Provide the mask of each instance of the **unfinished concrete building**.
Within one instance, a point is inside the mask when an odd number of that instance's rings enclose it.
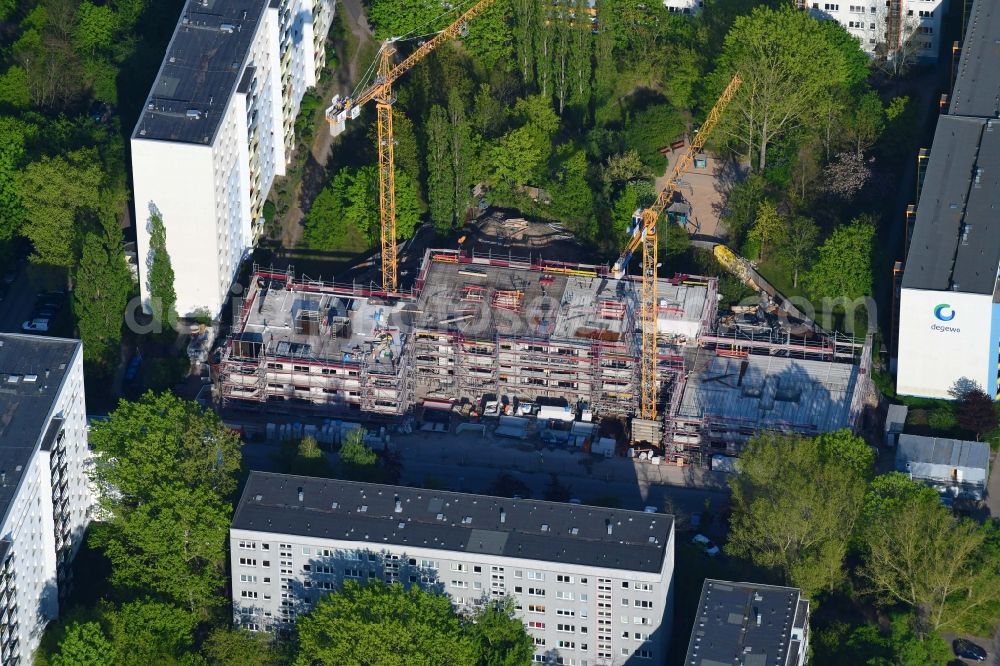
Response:
[[[597,417],[636,417],[639,374],[638,281],[609,277],[608,267],[446,250],[427,250],[412,289],[388,295],[374,287],[296,278],[291,270],[280,273],[255,268],[246,297],[235,310],[233,330],[218,365],[219,389],[224,406],[394,420],[424,405],[447,406],[493,399],[506,403],[561,401],[573,408],[586,408]],[[797,341],[763,325],[729,328],[717,324],[717,286],[715,278],[683,276],[658,281],[658,422],[634,421],[632,439],[655,444],[670,460],[703,461],[712,453],[735,454],[748,437],[762,428],[809,434],[856,425],[868,383],[869,346],[834,337],[817,341]]]
[[[255,269],[248,292],[236,313],[232,335],[224,347],[220,370],[222,400],[227,405],[262,406],[279,401],[283,407],[337,413],[364,412],[370,415],[399,416],[423,401],[476,402],[489,395],[522,401],[548,398],[576,406],[584,403],[598,415],[634,415],[638,364],[635,328],[636,282],[609,278],[605,267],[558,262],[462,255],[458,251],[428,250],[414,288],[392,296],[363,286],[294,279],[294,274]],[[687,278],[661,281],[659,285],[662,395],[669,401],[673,381],[683,368],[682,346],[694,345],[715,314],[715,279]]]

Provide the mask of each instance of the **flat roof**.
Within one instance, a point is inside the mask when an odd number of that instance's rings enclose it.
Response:
[[[636,280],[584,275],[567,275],[541,270],[484,264],[458,264],[429,260],[424,285],[416,303],[414,323],[419,329],[452,330],[471,337],[490,337],[495,333],[506,336],[526,336],[546,339],[586,342],[596,337],[608,342],[632,342],[633,323],[639,308],[639,284]],[[675,322],[699,323],[703,317],[708,291],[701,278],[691,278],[687,283],[662,279],[657,282],[658,329],[662,332],[671,330]]]
[[[953,439],[901,434],[898,440],[896,456],[897,467],[904,469],[907,462],[917,462],[959,468],[988,469],[990,453],[989,443]]]
[[[0,515],[5,515],[36,447],[48,444],[48,428],[43,428],[75,354],[81,343],[75,340],[16,334],[0,334]]]
[[[857,383],[858,367],[854,364],[758,355],[751,355],[746,358],[714,356],[709,359],[707,365],[692,372],[685,386],[678,415],[690,418],[716,417],[755,427],[786,428],[824,432],[848,426],[851,400]]]
[[[939,119],[924,179],[902,284],[904,288],[934,290],[953,290],[968,293],[993,294],[996,286],[997,270],[1000,265],[1000,224],[995,211],[1000,207],[1000,121],[947,115]]]
[[[400,301],[390,304],[377,299],[329,294],[303,290],[294,286],[290,289],[273,281],[263,281],[264,285],[258,288],[243,323],[243,333],[235,339],[264,345],[267,356],[310,361],[360,363],[365,355],[376,365],[392,366],[400,358],[405,338],[401,314],[406,304]]]
[[[377,550],[385,545],[483,554],[567,564],[652,573],[660,573],[673,526],[673,516],[667,515],[534,500],[521,500],[462,493],[260,472],[251,473],[232,520],[232,529],[357,542],[360,547]]]
[[[790,638],[793,628],[803,628],[807,605],[800,603],[800,591],[794,588],[706,579],[704,583],[684,666],[784,666],[790,653],[797,653],[803,647]]]
[[[243,71],[255,33],[270,0],[187,0],[177,24],[158,73],[132,135],[133,139],[159,140],[208,145],[212,141]]]
[[[1000,116],[1000,51],[997,47],[997,42],[1000,38],[1000,18],[995,0],[974,0],[969,17],[955,84],[950,99],[950,114],[994,118]]]

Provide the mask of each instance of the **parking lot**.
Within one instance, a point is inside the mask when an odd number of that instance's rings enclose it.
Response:
[[[39,295],[46,291],[65,289],[65,280],[62,276],[62,271],[53,271],[50,267],[21,264],[11,273],[5,272],[2,282],[4,297],[0,304],[0,332],[11,333],[21,333],[23,325],[27,320],[44,319],[48,321],[47,330],[38,333],[66,335],[71,332],[64,330],[69,320],[67,298],[63,296],[58,298],[48,298]]]

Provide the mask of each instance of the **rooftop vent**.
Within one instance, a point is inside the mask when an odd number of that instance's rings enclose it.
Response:
[[[505,523],[506,519],[505,509],[501,507],[500,510],[500,522],[501,524]]]
[[[38,378],[39,377],[35,374],[28,374],[23,377],[24,382],[32,383],[37,382]]]
[[[400,499],[398,495],[395,498],[395,503],[394,512],[397,513],[401,513],[403,509],[402,508],[402,504]]]
[[[196,109],[188,109],[186,112],[186,118],[195,120],[200,119],[201,115],[200,111]]]
[[[10,374],[7,378],[7,383],[13,384],[17,384],[20,380],[20,376],[15,374]]]
[[[336,509],[339,507],[339,503],[337,502],[332,502],[331,505],[331,509]]]
[[[464,516],[462,520],[462,524],[471,524],[472,522],[472,517],[470,516]]]
[[[366,505],[361,505],[358,510],[360,512],[367,512],[368,508],[368,506]]]
[[[579,533],[579,529],[577,527],[573,527],[569,530],[572,535],[576,535]]]
[[[298,487],[297,491],[298,499],[299,503],[304,501],[304,491],[302,487]]]
[[[542,524],[541,527],[541,531],[546,532],[550,531],[550,526],[547,524]]]
[[[613,532],[613,525],[611,520],[609,519],[605,520],[606,524],[607,534],[612,536]]]
[[[236,30],[234,24],[224,23],[220,25],[220,31],[224,33],[232,33]]]

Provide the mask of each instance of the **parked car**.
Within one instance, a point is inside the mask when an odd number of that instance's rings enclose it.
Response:
[[[978,645],[966,639],[955,639],[952,645],[954,653],[957,657],[975,661],[985,661],[988,655],[986,650]]]
[[[32,317],[36,319],[45,318],[50,318],[54,316],[59,312],[60,308],[54,305],[43,305],[41,306],[37,306],[33,312]]]
[[[702,522],[702,513],[692,513],[689,518],[689,525],[690,529],[695,530],[699,528]]]
[[[22,327],[22,331],[27,332],[48,332],[50,320],[43,318],[37,318],[23,322]]]
[[[706,536],[699,533],[692,538],[692,543],[700,547],[705,554],[711,557],[717,556],[720,552],[720,548]]]

